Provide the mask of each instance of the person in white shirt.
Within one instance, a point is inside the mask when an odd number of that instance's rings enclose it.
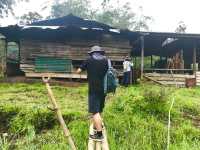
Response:
[[[123,84],[124,86],[128,86],[130,84],[130,80],[132,71],[131,70],[133,69],[131,69],[133,65],[133,63],[131,61],[130,57],[127,56],[124,61],[123,64]]]

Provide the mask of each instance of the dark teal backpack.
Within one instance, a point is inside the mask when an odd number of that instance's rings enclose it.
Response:
[[[115,93],[117,86],[118,86],[118,82],[116,70],[112,67],[110,59],[108,59],[108,69],[105,75],[104,80],[104,94],[111,93]]]

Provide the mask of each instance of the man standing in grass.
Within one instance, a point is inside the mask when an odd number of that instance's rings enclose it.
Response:
[[[106,57],[104,56],[105,54],[104,50],[100,49],[102,48],[98,46],[93,46],[89,52],[88,53],[90,56],[81,66],[77,71],[77,73],[80,73],[85,70],[87,71],[88,81],[89,88],[88,97],[89,113],[92,113],[92,119],[96,132],[95,131],[94,135],[90,135],[90,138],[94,140],[99,141],[103,140],[102,127],[102,121],[101,114],[103,110],[105,101],[104,86],[104,77],[108,69],[108,61]]]
[[[130,57],[128,56],[127,55],[123,63],[123,85],[127,87],[130,83],[131,81],[132,68],[131,70],[132,66],[133,68],[133,63],[131,61]]]

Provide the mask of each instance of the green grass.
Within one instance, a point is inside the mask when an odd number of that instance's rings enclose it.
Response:
[[[168,110],[173,96],[175,97],[175,103],[172,112],[171,145],[169,150],[199,150],[200,144],[200,121],[200,88],[189,89],[161,88],[158,86],[150,84],[142,84],[125,88],[119,87],[115,95],[108,95],[105,110],[103,116],[107,131],[110,148],[112,150],[161,150],[166,149],[167,133]],[[39,83],[31,84],[13,84],[1,83],[0,88],[0,150],[14,149],[19,150],[65,150],[69,148],[54,114],[46,107],[51,105],[49,102],[47,92],[44,85]],[[79,150],[83,150],[87,149],[89,121],[87,118],[87,86],[83,85],[79,87],[72,87],[52,86],[56,99],[61,107],[64,118],[69,128]],[[3,133],[8,133],[8,136],[4,137]]]

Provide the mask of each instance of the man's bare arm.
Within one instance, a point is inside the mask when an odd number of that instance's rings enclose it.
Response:
[[[80,69],[79,67],[76,72],[76,73],[80,74],[82,71],[81,67]]]

